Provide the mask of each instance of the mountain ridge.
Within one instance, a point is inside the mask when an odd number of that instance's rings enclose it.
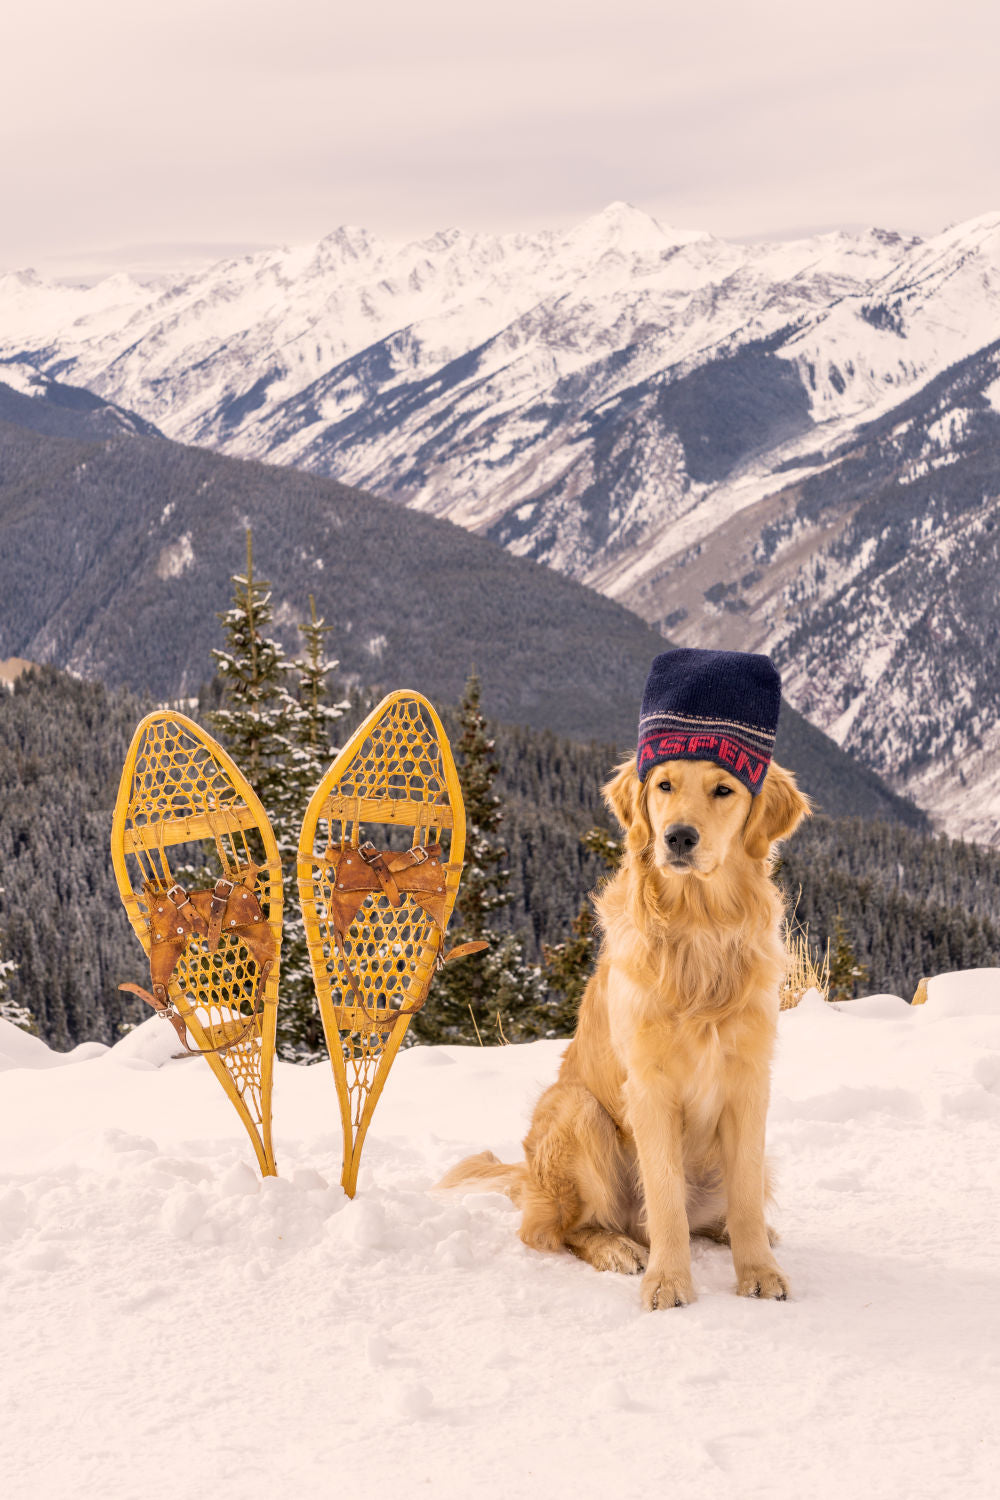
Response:
[[[801,513],[777,560],[789,597],[828,587],[818,574],[848,565],[828,550],[822,531],[849,534],[836,491],[852,481],[844,451],[860,443],[872,463],[871,484],[906,486],[909,475],[878,459],[866,428],[916,403],[933,491],[928,510],[942,551],[954,550],[944,515],[969,508],[961,495],[975,468],[966,418],[935,407],[934,381],[1000,340],[1000,214],[988,213],[922,241],[874,229],[744,245],[662,226],[629,205],[616,204],[569,230],[493,236],[453,231],[394,245],[358,228],[336,230],[317,244],[221,262],[165,291],[122,280],[71,293],[0,277],[0,357],[19,358],[141,413],[172,437],[321,474],[493,536],[512,551],[584,581],[687,639],[709,638],[767,552],[736,570],[725,541],[760,520],[770,527],[795,510],[795,486],[828,485],[823,526],[809,532]],[[778,618],[752,620],[752,637],[771,643],[785,666],[791,694],[903,790],[924,798],[948,831],[1000,839],[1000,785],[982,802],[962,780],[959,716],[940,703],[944,777],[931,786],[904,752],[890,765],[879,751],[882,701],[895,690],[885,665],[848,721],[830,705],[851,697],[859,662],[830,611],[799,609],[798,625],[782,633],[789,602],[770,591]],[[919,687],[923,601],[914,609],[892,668]],[[976,568],[970,560],[934,578],[960,616]],[[886,560],[877,536],[858,529],[877,517],[858,497],[852,542]],[[679,580],[694,558],[705,577],[699,596]],[[824,662],[826,705],[808,691],[817,659]],[[958,696],[993,686],[969,667]],[[872,573],[864,606],[879,620],[879,581]],[[927,485],[908,491],[909,509],[927,503]],[[992,726],[984,721],[983,754],[992,754]],[[928,591],[913,573],[915,599]]]
[[[213,673],[211,647],[223,645],[217,613],[226,607],[245,554],[245,527],[252,526],[258,571],[271,582],[275,634],[298,655],[297,622],[306,618],[310,593],[335,630],[331,647],[349,681],[415,687],[442,703],[456,703],[473,665],[482,677],[484,707],[495,718],[633,748],[639,700],[650,661],[668,643],[624,606],[438,518],[420,516],[325,478],[141,436],[82,442],[0,423],[0,656],[20,656],[165,697],[192,696]],[[805,789],[837,815],[881,816],[924,828],[926,818],[789,708],[783,714],[777,753],[800,774]]]

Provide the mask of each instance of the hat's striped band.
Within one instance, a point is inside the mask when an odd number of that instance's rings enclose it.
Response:
[[[707,716],[699,716],[668,712],[643,715],[640,719],[639,726],[640,739],[650,734],[671,732],[692,734],[705,733],[728,736],[736,739],[762,756],[769,759],[773,748],[775,736],[774,729],[768,729],[749,724],[743,721]]]
[[[725,729],[700,729],[693,733],[686,730],[656,730],[641,734],[637,754],[638,776],[642,781],[653,766],[666,761],[681,759],[700,759],[713,761],[728,770],[754,793],[761,789],[771,759],[770,750],[763,754]]]

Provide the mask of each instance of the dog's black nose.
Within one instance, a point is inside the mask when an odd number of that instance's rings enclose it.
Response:
[[[690,825],[680,824],[675,824],[670,826],[665,830],[664,837],[667,848],[672,856],[679,859],[686,858],[699,842],[700,835],[697,829]]]

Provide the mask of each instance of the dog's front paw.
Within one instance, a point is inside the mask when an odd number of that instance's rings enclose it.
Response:
[[[684,1306],[695,1300],[695,1294],[689,1273],[667,1273],[650,1270],[644,1277],[641,1288],[642,1307],[647,1310],[656,1310]]]
[[[770,1266],[748,1266],[738,1273],[737,1295],[766,1299],[786,1300],[789,1293],[789,1285],[783,1274],[775,1264]]]

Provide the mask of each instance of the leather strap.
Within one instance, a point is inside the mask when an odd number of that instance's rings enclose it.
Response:
[[[267,975],[262,971],[254,1001],[254,1012],[238,1035],[215,1047],[200,1048],[191,1046],[184,1019],[171,1002],[162,985],[155,985],[153,993],[134,983],[129,982],[118,984],[118,990],[131,992],[148,1003],[161,1019],[167,1019],[173,1027],[183,1047],[190,1055],[202,1055],[222,1053],[242,1043],[254,1029],[259,1013],[256,1002]],[[265,965],[268,973],[271,965]]]
[[[359,846],[359,854],[372,870],[376,877],[383,893],[394,908],[398,908],[402,899],[398,886],[386,863],[383,855],[370,844]]]
[[[208,925],[191,901],[187,893],[179,884],[175,883],[165,894],[166,898],[174,907],[176,911],[192,928],[199,936],[206,937],[208,933]]]
[[[403,852],[390,854],[392,869],[388,864],[385,855],[369,841],[359,846],[358,853],[374,873],[383,892],[394,908],[398,908],[401,903],[402,897],[395,875],[412,866],[424,864],[428,861],[428,852],[423,846],[415,845]]]
[[[451,867],[442,863],[440,845],[414,846],[404,851],[377,851],[371,843],[358,847],[346,842],[330,847],[317,863],[324,873],[331,924],[346,934],[369,893],[383,894],[394,909],[399,909],[403,895],[409,895],[439,928],[443,925],[447,900],[447,876]]]
[[[236,880],[221,876],[211,889],[188,893],[177,882],[165,890],[148,881],[144,887],[150,919],[150,991],[134,983],[119,984],[119,989],[135,993],[172,1024],[185,1050],[192,1054],[224,1052],[244,1041],[252,1032],[260,1014],[261,995],[277,955],[269,925],[264,919],[254,887],[259,867],[252,863],[238,869]],[[191,1048],[184,1020],[169,998],[168,986],[181,955],[193,934],[206,941],[211,952],[216,952],[224,930],[235,941],[246,943],[258,965],[258,977],[253,996],[251,1016],[238,1034],[216,1047]]]
[[[184,947],[193,933],[206,940],[212,952],[216,951],[223,932],[247,944],[258,964],[276,956],[269,926],[264,919],[254,886],[258,867],[251,864],[240,871],[238,880],[221,879],[212,888],[188,893],[176,883],[165,891],[148,882],[144,887],[149,912],[151,940],[158,952],[157,967],[166,969],[163,974],[152,976],[168,980]]]
[[[438,959],[438,966],[442,967],[453,960],[486,950],[489,946],[488,940],[471,940],[454,946]]]
[[[216,881],[210,900],[210,912],[208,930],[208,939],[210,950],[214,953],[217,949],[221,934],[223,919],[226,913],[230,898],[235,888],[234,882],[223,877]]]

